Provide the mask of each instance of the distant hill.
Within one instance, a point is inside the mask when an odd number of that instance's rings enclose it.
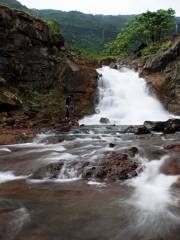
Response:
[[[119,15],[115,16],[109,15],[100,15],[86,14],[76,11],[66,12],[58,10],[45,10],[29,9],[21,4],[15,0],[0,0],[0,4],[2,4],[21,10],[28,12],[37,16],[41,18],[51,18],[57,20],[60,25],[61,31],[67,43],[74,46],[85,49],[98,51],[103,49],[104,45],[108,42],[114,40],[117,35],[121,30],[125,24],[131,20],[133,15]],[[180,34],[180,19],[178,16],[177,20],[178,26],[178,31]]]
[[[38,10],[37,14],[41,17],[45,17],[52,18],[56,19],[60,24],[62,33],[67,41],[71,44],[76,45],[82,48],[86,48],[91,49],[100,50],[103,48],[104,44],[108,42],[113,40],[121,30],[124,25],[131,20],[131,16],[111,16],[86,14],[76,11],[66,12],[54,10]]]

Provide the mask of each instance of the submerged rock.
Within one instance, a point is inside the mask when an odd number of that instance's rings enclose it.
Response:
[[[103,117],[100,119],[100,123],[106,124],[110,123],[110,120],[107,118]]]
[[[51,163],[45,166],[43,166],[36,171],[31,177],[33,179],[42,179],[46,178],[50,179],[57,178],[63,166],[63,163]]]

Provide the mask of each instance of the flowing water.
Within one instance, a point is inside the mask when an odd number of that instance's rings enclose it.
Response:
[[[150,95],[146,83],[144,79],[139,77],[137,72],[122,67],[119,71],[108,67],[104,67],[98,70],[98,71],[102,76],[99,81],[99,103],[96,109],[97,114],[82,119],[81,124],[98,124],[101,117],[105,117],[109,119],[112,124],[126,125],[131,124],[143,124],[143,122],[147,120],[152,121],[163,121],[167,120],[173,117],[163,107],[159,101],[154,96]]]
[[[104,95],[100,92],[99,113],[81,120],[89,124],[98,122],[101,116],[110,118],[113,123],[117,121],[122,125],[88,125],[73,129],[68,133],[51,132],[38,135],[32,143],[13,145],[0,146],[0,239],[5,240],[99,240],[179,240],[180,232],[180,191],[176,184],[180,175],[166,175],[162,170],[167,161],[174,159],[179,160],[179,151],[167,151],[163,147],[170,144],[179,144],[180,138],[180,133],[169,135],[157,134],[153,133],[146,136],[137,136],[133,134],[123,134],[125,127],[121,124],[138,123],[150,119],[163,120],[169,118],[169,113],[164,110],[159,102],[148,94],[144,80],[138,78],[137,74],[129,70],[118,71],[107,68],[99,69],[104,75],[100,80],[100,86],[108,89],[104,90]],[[86,163],[96,165],[104,157],[107,152],[122,152],[132,147],[136,147],[140,150],[133,160],[139,162],[140,172],[138,176],[125,181],[118,181],[114,183],[106,181],[98,181],[92,178],[83,180],[81,169],[86,167]],[[59,163],[63,165],[55,179],[44,176],[37,178],[34,174],[39,169],[54,163]],[[126,81],[130,88],[134,85],[132,93],[126,91],[125,85],[121,90],[117,83],[118,76]],[[117,82],[112,86],[109,80],[110,75]],[[140,111],[148,103],[148,111]],[[138,110],[138,115],[133,112],[134,107]],[[131,100],[132,96],[136,96],[135,101]],[[113,148],[109,147],[111,143],[115,144]],[[131,80],[140,81],[132,84]],[[117,108],[119,103],[121,109]],[[108,107],[111,114],[108,114]],[[142,87],[140,91],[138,85]]]

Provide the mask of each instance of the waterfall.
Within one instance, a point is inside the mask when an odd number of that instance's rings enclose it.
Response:
[[[126,68],[122,68],[119,70],[112,69],[109,67],[103,67],[97,70],[102,77],[99,78],[98,88],[99,94],[99,102],[96,108],[96,114],[86,117],[79,122],[85,124],[99,124],[100,117],[104,117],[109,119],[111,124],[129,125],[130,124],[143,124],[143,122],[147,120],[154,121],[166,121],[173,116],[165,110],[160,102],[153,96],[149,93],[145,79],[139,77],[138,73],[132,70]]]

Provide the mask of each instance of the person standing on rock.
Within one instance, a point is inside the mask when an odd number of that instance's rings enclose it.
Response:
[[[66,98],[66,118],[70,118],[70,113],[72,109],[72,98],[73,96],[72,95],[68,95]]]

